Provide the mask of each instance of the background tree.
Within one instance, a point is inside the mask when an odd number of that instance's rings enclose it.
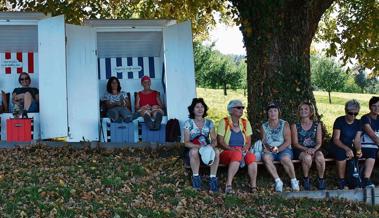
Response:
[[[314,82],[316,86],[322,90],[326,91],[328,92],[329,100],[330,105],[331,103],[331,92],[334,91],[341,91],[343,88],[347,79],[347,75],[343,72],[340,66],[335,62],[332,59],[323,57],[319,57],[316,61],[313,62],[311,70],[312,72],[312,77],[314,77]]]
[[[368,85],[368,81],[367,76],[364,70],[365,69],[360,68],[359,70],[358,68],[358,73],[355,75],[354,80],[355,78],[355,82],[360,88],[362,93],[366,92],[365,91],[366,86]]]

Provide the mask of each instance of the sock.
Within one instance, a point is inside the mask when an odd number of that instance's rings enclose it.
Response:
[[[193,177],[198,176],[200,175],[198,174],[193,174]]]
[[[296,178],[292,178],[291,181],[292,182],[297,182],[297,179]]]
[[[275,181],[276,183],[281,182],[281,179],[279,177],[275,179]]]
[[[210,174],[210,178],[213,178],[217,176],[215,175]]]

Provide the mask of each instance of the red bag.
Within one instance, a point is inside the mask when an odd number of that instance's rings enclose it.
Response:
[[[7,119],[6,122],[7,142],[30,142],[32,139],[32,133],[33,135],[32,128],[32,119]]]

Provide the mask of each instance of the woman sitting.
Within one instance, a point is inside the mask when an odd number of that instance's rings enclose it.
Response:
[[[119,81],[116,77],[112,77],[108,80],[107,85],[107,91],[103,97],[102,99],[105,103],[105,107],[107,115],[113,122],[131,122],[132,120],[132,114],[130,110],[129,111],[130,105],[130,101],[127,96],[127,92],[121,91],[121,86]]]
[[[234,193],[232,186],[233,179],[240,167],[247,165],[248,169],[248,174],[250,178],[250,192],[255,192],[256,190],[257,165],[255,161],[255,155],[250,152],[252,129],[248,119],[242,118],[244,107],[240,100],[233,100],[228,103],[227,109],[230,115],[220,120],[217,133],[218,142],[224,149],[220,155],[220,163],[228,165],[228,172],[226,184],[225,193]]]
[[[272,103],[267,106],[266,110],[268,119],[261,127],[261,136],[264,148],[263,160],[269,172],[273,177],[275,181],[275,192],[283,192],[283,183],[278,174],[275,166],[273,161],[280,161],[284,168],[286,172],[291,178],[291,186],[293,191],[299,191],[299,187],[298,180],[296,179],[294,167],[292,161],[293,154],[291,147],[291,133],[289,124],[285,121],[279,118],[280,112],[279,107],[274,103]]]
[[[138,93],[136,97],[136,109],[144,119],[144,121],[149,129],[152,130],[159,130],[163,115],[164,114],[163,109],[163,105],[160,99],[159,92],[156,91],[151,89],[151,81],[150,77],[144,75],[141,79],[141,83],[143,87],[143,90],[139,92]],[[154,123],[153,121],[152,119],[154,119]]]
[[[375,187],[375,186],[370,179],[372,171],[374,167],[377,156],[379,143],[379,97],[372,97],[369,101],[369,107],[370,111],[367,115],[362,116],[361,121],[363,133],[361,140],[362,152],[362,158],[366,158],[364,166],[363,179],[363,186],[367,188],[370,187]]]
[[[16,88],[14,89],[12,93],[12,101],[14,105],[14,111],[19,110],[22,112],[23,116],[27,114],[25,113],[32,112],[38,112],[39,110],[39,92],[37,88],[31,87],[30,86],[31,82],[31,78],[30,77],[27,73],[23,72],[19,76],[18,80],[21,86],[22,87]]]
[[[192,180],[192,185],[195,190],[200,190],[202,181],[199,175],[199,168],[201,163],[206,165],[210,165],[210,171],[209,188],[211,192],[218,192],[217,170],[219,163],[219,152],[216,148],[217,142],[216,144],[217,137],[213,123],[211,119],[206,119],[208,107],[207,106],[202,98],[194,98],[191,104],[188,108],[189,114],[189,119],[184,124],[184,141],[186,148],[186,160],[190,165],[193,173]],[[214,158],[210,160],[206,163],[204,163],[204,157],[199,150],[206,147],[213,150]]]
[[[359,102],[353,99],[346,102],[345,107],[345,115],[337,118],[334,123],[333,128],[333,134],[332,138],[333,142],[331,148],[331,153],[336,160],[338,179],[339,177],[339,182],[338,189],[344,189],[346,185],[345,177],[346,165],[346,159],[352,159],[354,156],[361,157],[362,155],[360,143],[361,130],[360,121],[356,119],[360,109],[360,105]]]
[[[326,187],[324,176],[325,168],[325,159],[323,154],[320,149],[322,142],[322,134],[321,123],[314,121],[314,112],[315,110],[313,104],[309,102],[304,102],[299,105],[298,114],[301,120],[297,123],[291,126],[292,138],[292,143],[294,147],[294,153],[295,159],[301,160],[304,177],[303,181],[305,190],[310,190],[311,186],[310,184],[309,173],[313,160],[315,161],[318,173],[318,189],[323,191]]]

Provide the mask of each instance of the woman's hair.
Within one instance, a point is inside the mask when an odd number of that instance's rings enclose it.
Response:
[[[348,112],[349,110],[353,110],[355,109],[359,111],[360,109],[360,104],[357,100],[353,99],[348,101],[345,104],[345,112]]]
[[[269,117],[268,115],[268,111],[273,108],[276,108],[278,111],[278,117],[282,116],[281,115],[281,111],[279,106],[280,105],[275,102],[271,102],[266,106],[266,110],[265,108],[267,118]]]
[[[232,100],[228,103],[227,108],[228,113],[231,114],[233,108],[240,105],[240,106],[244,106],[243,105],[242,101],[238,99],[233,99],[235,100]]]
[[[31,83],[31,79],[28,73],[22,72],[19,76],[18,80],[21,85],[21,78],[22,76],[26,76]]]
[[[309,107],[311,115],[310,116],[310,120],[314,120],[315,116],[314,117],[315,112],[315,108],[313,104],[311,102],[307,101],[304,101],[300,103],[298,107],[298,116],[300,111],[300,110],[303,105],[307,105]]]
[[[108,93],[112,93],[111,83],[115,80],[116,82],[117,80],[118,88],[117,87],[118,94],[121,90],[121,86],[119,81],[118,78],[117,78],[113,76],[110,78],[109,79],[107,83],[107,91]]]
[[[195,118],[194,109],[196,105],[196,104],[201,103],[203,105],[204,109],[204,113],[202,117],[203,117],[203,118],[207,116],[208,107],[205,103],[203,99],[204,98],[193,98],[192,102],[190,106],[188,106],[189,118],[193,119]]]
[[[379,101],[379,97],[375,96],[373,96],[369,101],[369,108],[371,108],[371,106]]]

